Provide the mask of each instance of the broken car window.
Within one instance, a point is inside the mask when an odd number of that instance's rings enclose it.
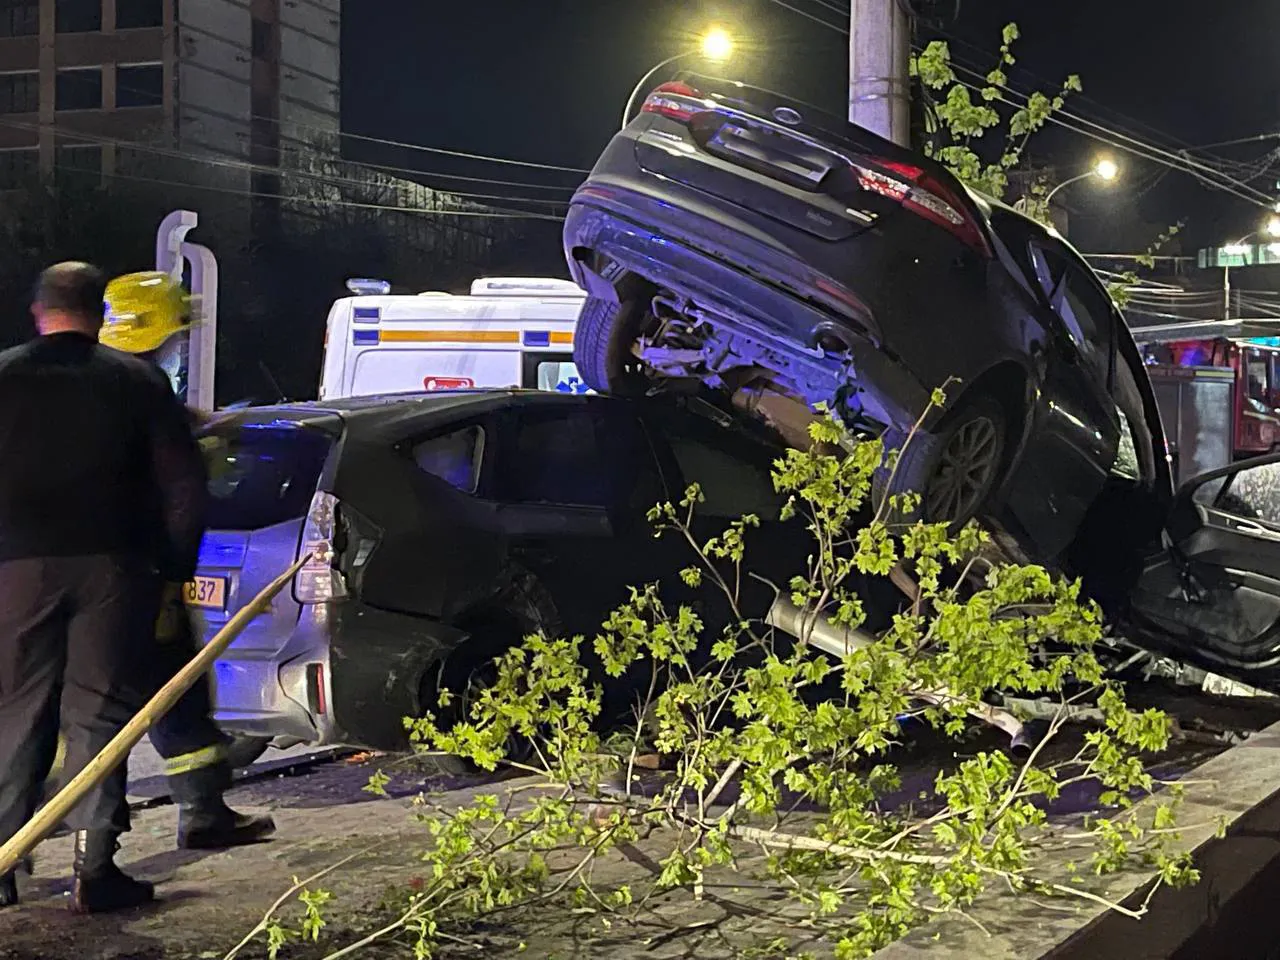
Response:
[[[1217,509],[1241,518],[1258,520],[1271,525],[1280,526],[1280,463],[1271,463],[1242,470],[1234,475],[1215,503]]]
[[[711,517],[735,519],[747,514],[753,514],[764,520],[777,520],[780,514],[781,500],[775,491],[769,471],[762,466],[738,458],[725,450],[714,447],[699,438],[687,436],[668,437],[685,484],[698,483],[706,501],[698,506],[698,514]]]
[[[1038,282],[1055,311],[1062,320],[1071,338],[1091,365],[1102,384],[1109,390],[1110,365],[1112,346],[1112,310],[1110,300],[1078,265],[1071,262],[1063,252],[1033,243],[1032,254]]]
[[[443,480],[462,492],[470,494],[477,490],[484,446],[484,430],[478,426],[471,426],[464,429],[424,441],[413,448],[413,459],[420,469]]]

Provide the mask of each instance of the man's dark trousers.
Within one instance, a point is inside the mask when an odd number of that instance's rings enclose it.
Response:
[[[23,559],[0,562],[0,844],[17,832],[33,816],[56,752],[60,725],[66,737],[65,776],[74,777],[120,730],[154,692],[154,674],[149,667],[154,647],[154,630],[160,599],[158,575],[142,559],[126,556],[98,555]],[[66,819],[71,829],[122,832],[129,829],[125,766],[122,762],[102,784],[91,790]]]

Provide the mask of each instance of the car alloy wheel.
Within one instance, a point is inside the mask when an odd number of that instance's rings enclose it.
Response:
[[[1001,448],[999,427],[988,416],[980,415],[966,422],[951,435],[941,455],[938,467],[930,484],[925,504],[927,517],[934,522],[943,522],[970,516],[975,513],[993,484],[1000,466]]]

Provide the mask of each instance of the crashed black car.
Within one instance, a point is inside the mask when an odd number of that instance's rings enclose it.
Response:
[[[213,511],[188,603],[203,610],[207,636],[304,552],[320,555],[216,663],[216,720],[246,746],[346,743],[392,748],[404,745],[403,717],[437,709],[441,683],[465,697],[491,679],[492,660],[533,631],[594,637],[610,611],[627,599],[629,586],[660,580],[686,601],[677,572],[694,559],[687,545],[674,538],[655,539],[645,513],[659,501],[676,500],[694,479],[706,498],[695,521],[699,538],[718,535],[726,522],[754,512],[764,520],[753,536],[753,569],[783,584],[804,565],[810,540],[802,524],[779,522],[782,499],[773,489],[771,467],[781,448],[772,435],[693,397],[639,404],[605,397],[514,391],[459,391],[247,409],[228,415],[209,428],[223,452],[212,473]],[[775,593],[754,581],[744,585],[743,609],[763,617]],[[701,601],[707,626],[730,622],[731,611],[712,594]],[[624,683],[606,690],[606,708],[624,716],[631,699]]]
[[[1156,404],[1134,344],[1108,293],[1079,255],[1056,234],[1009,208],[971,193],[942,166],[841,119],[760,89],[699,75],[656,88],[635,120],[616,135],[575,195],[563,232],[571,274],[590,295],[577,327],[574,359],[586,384],[611,394],[643,392],[656,380],[706,383],[752,403],[762,392],[780,394],[802,405],[832,404],[848,424],[899,444],[926,409],[933,390],[956,378],[945,409],[927,420],[895,471],[894,487],[922,494],[925,519],[960,521],[980,513],[997,520],[1034,560],[1058,560],[1117,467],[1148,490],[1168,492],[1170,480]]]

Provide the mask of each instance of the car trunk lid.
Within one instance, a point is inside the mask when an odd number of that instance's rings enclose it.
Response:
[[[975,206],[960,184],[944,168],[869,131],[806,104],[757,87],[699,75],[684,75],[680,80],[660,86],[646,100],[643,111],[683,123],[689,137],[677,136],[657,126],[640,134],[637,140],[637,162],[646,170],[741,205],[749,199],[752,209],[827,240],[839,241],[865,233],[887,218],[909,211],[933,221],[975,248],[990,252]],[[744,178],[773,189],[746,190]],[[690,155],[688,139],[695,143],[698,155]]]

